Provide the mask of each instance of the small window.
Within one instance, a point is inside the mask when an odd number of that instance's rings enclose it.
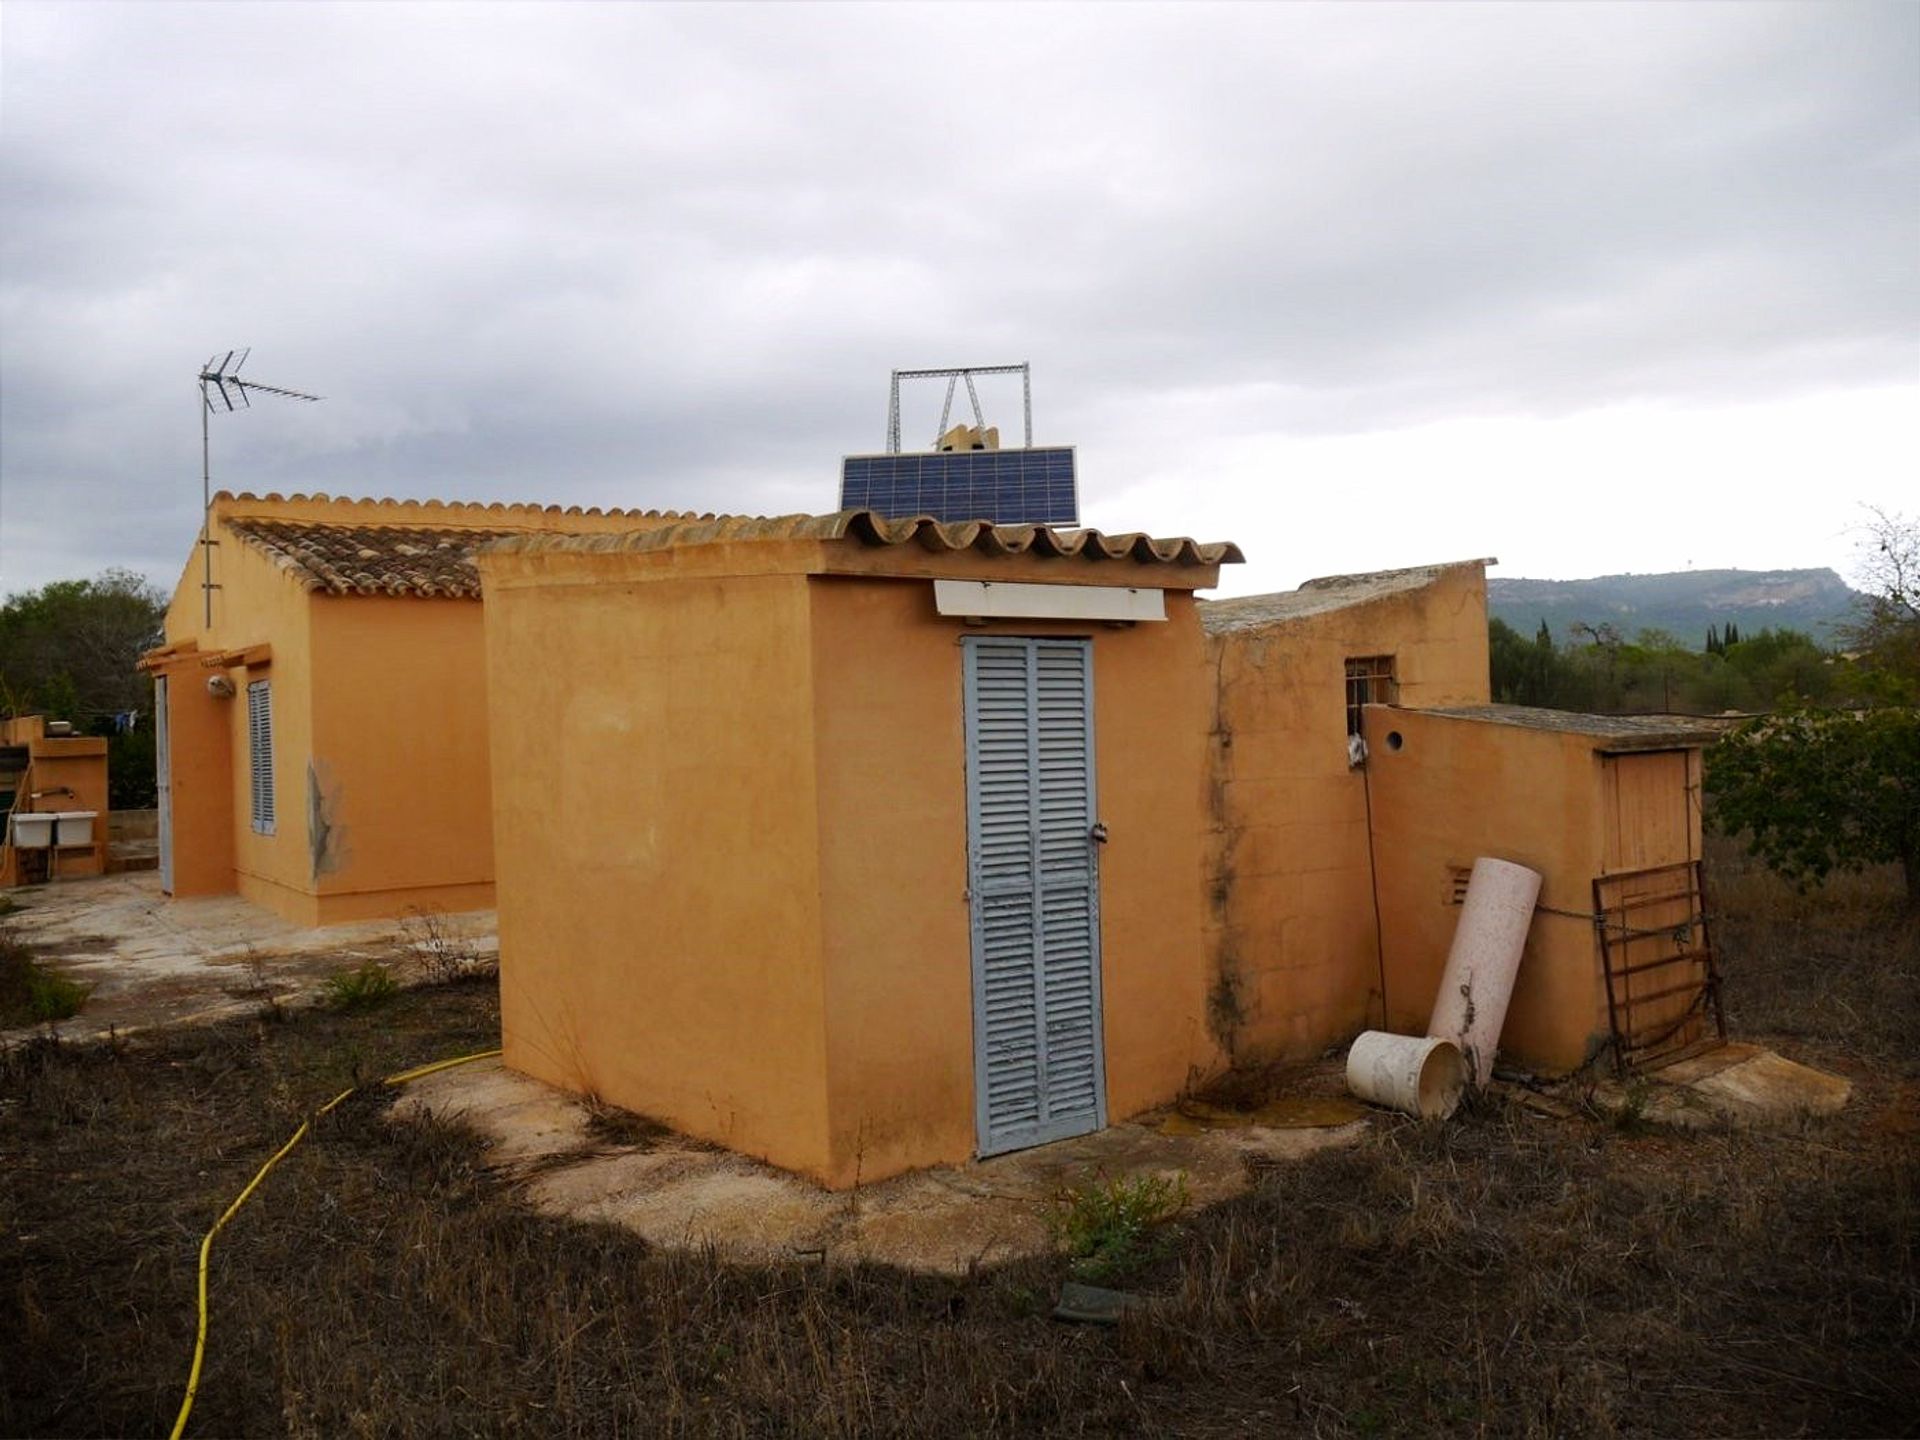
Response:
[[[1394,703],[1398,697],[1394,671],[1394,657],[1390,656],[1349,657],[1345,663],[1347,732],[1350,736],[1361,734],[1362,706],[1375,703]]]
[[[270,836],[275,833],[272,712],[270,681],[252,681],[247,688],[247,699],[251,793],[251,828],[256,833]]]

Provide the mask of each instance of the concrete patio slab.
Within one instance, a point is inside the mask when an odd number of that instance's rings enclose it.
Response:
[[[1253,1169],[1357,1141],[1367,1128],[1365,1119],[1319,1128],[1222,1125],[1164,1134],[1159,1113],[1078,1138],[961,1166],[922,1171],[838,1193],[738,1154],[666,1134],[632,1143],[608,1140],[586,1102],[511,1071],[492,1059],[430,1075],[410,1085],[393,1109],[398,1121],[429,1114],[461,1120],[484,1137],[488,1161],[516,1183],[543,1214],[616,1223],[666,1249],[713,1247],[727,1257],[748,1261],[829,1256],[947,1274],[1050,1249],[1045,1217],[1051,1196],[1095,1177],[1184,1176],[1192,1205],[1210,1205],[1248,1190]]]
[[[1596,1092],[1596,1102],[1614,1114],[1633,1104],[1646,1121],[1686,1128],[1728,1125],[1744,1128],[1761,1128],[1791,1124],[1809,1117],[1835,1114],[1847,1104],[1853,1090],[1850,1081],[1793,1061],[1761,1046],[1743,1042],[1730,1042],[1652,1072],[1626,1085],[1611,1081]]]
[[[389,919],[306,930],[234,895],[170,900],[161,894],[157,872],[135,872],[0,891],[16,904],[4,920],[51,967],[94,988],[82,1012],[54,1027],[64,1038],[87,1039],[113,1032],[123,1035],[154,1026],[212,1020],[252,1012],[268,1001],[295,1005],[311,1000],[330,976],[372,958],[395,965],[404,981],[408,967],[420,963],[418,926]],[[495,918],[491,911],[443,917],[447,941],[484,960],[497,954]],[[1,1039],[35,1032],[0,1032]]]

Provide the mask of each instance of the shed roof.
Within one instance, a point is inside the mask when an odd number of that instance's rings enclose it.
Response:
[[[1202,625],[1212,634],[1279,623],[1346,608],[1428,587],[1451,571],[1476,567],[1483,569],[1498,562],[1491,558],[1445,562],[1393,570],[1322,577],[1305,581],[1294,591],[1205,601],[1200,610]]]
[[[1626,750],[1684,748],[1709,744],[1747,717],[1707,717],[1671,714],[1637,715],[1602,715],[1513,705],[1493,704],[1477,706],[1422,708],[1418,713],[1585,736],[1604,742],[1595,747],[1604,750]]]
[[[797,514],[779,517],[718,516],[678,522],[630,532],[591,534],[514,534],[489,543],[491,552],[641,552],[721,543],[792,540],[850,540],[871,546],[918,546],[930,552],[975,551],[990,555],[1031,555],[1146,564],[1209,566],[1244,561],[1242,551],[1232,542],[1201,543],[1187,537],[1155,538],[1134,531],[1110,536],[1093,529],[1052,528],[1038,525],[1001,525],[983,521],[943,522],[929,516],[890,518],[871,510],[855,509],[824,515]]]

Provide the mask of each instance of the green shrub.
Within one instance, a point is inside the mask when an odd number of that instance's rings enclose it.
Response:
[[[35,960],[31,948],[9,931],[0,928],[0,1024],[9,1027],[58,1021],[71,1017],[81,1009],[93,989],[91,985],[69,979]]]
[[[400,987],[391,970],[378,961],[368,960],[356,968],[333,976],[325,984],[326,998],[336,1009],[349,1012],[375,1007],[394,996]]]
[[[1165,1237],[1155,1232],[1184,1208],[1188,1198],[1186,1175],[1180,1173],[1115,1179],[1101,1175],[1085,1185],[1065,1188],[1054,1197],[1045,1220],[1054,1242],[1068,1255],[1075,1273],[1092,1281],[1111,1280],[1153,1259],[1164,1251]]]

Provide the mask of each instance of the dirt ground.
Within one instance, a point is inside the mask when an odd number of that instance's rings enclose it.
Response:
[[[1070,1264],[1046,1252],[924,1272],[838,1250],[732,1259],[716,1245],[656,1244],[616,1215],[555,1216],[533,1188],[588,1149],[642,1160],[682,1144],[614,1114],[521,1116],[519,1155],[483,1125],[418,1112],[396,1124],[383,1074],[498,1043],[497,993],[482,980],[414,988],[363,1014],[259,1005],[239,1019],[149,1030],[128,1043],[0,1043],[0,1435],[164,1434],[177,1409],[193,1344],[194,1259],[203,1229],[314,1106],[349,1083],[372,1082],[313,1128],[214,1245],[208,1359],[191,1435],[906,1435],[1920,1435],[1920,938],[1870,886],[1806,900],[1728,866],[1715,905],[1734,1032],[1851,1084],[1845,1109],[1767,1129],[1662,1125],[1641,1106],[1603,1115],[1574,1084],[1547,1096],[1492,1095],[1441,1125],[1378,1113],[1352,1142],[1243,1168],[1244,1193],[1188,1207],[1116,1283],[1143,1301],[1112,1327],[1061,1324],[1051,1313]],[[1243,1073],[1216,1098],[1246,1110],[1315,1080],[1298,1069]],[[1057,1172],[1074,1185],[1114,1157],[1087,1152]],[[617,1209],[634,1175],[615,1171],[600,1197]]]
[[[233,895],[169,900],[160,893],[158,873],[148,870],[6,890],[8,927],[55,969],[94,988],[82,1012],[55,1027],[63,1038],[80,1040],[116,1034],[124,1037],[154,1026],[200,1022],[250,1014],[269,1000],[285,1005],[309,1003],[328,978],[365,960],[408,961],[417,938],[403,921],[383,920],[305,930]],[[435,919],[466,950],[489,957],[498,951],[492,911]],[[0,1032],[0,1041],[25,1038],[23,1032]]]

